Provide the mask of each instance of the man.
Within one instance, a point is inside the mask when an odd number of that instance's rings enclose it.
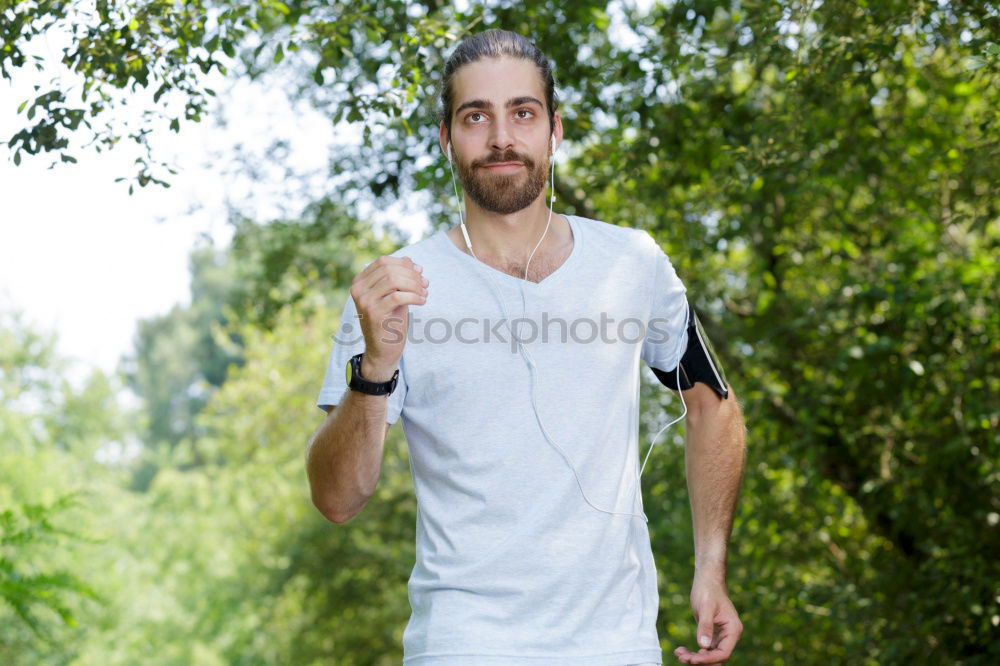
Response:
[[[358,513],[376,490],[387,427],[402,416],[418,504],[416,561],[408,584],[412,615],[403,635],[404,665],[555,665],[620,666],[662,663],[655,621],[658,609],[656,573],[641,503],[637,443],[640,358],[669,386],[683,389],[687,421],[687,473],[695,531],[695,573],[691,596],[701,650],[675,649],[680,663],[719,664],[728,659],[743,629],[725,586],[726,552],[743,465],[743,424],[737,400],[717,370],[670,261],[647,232],[569,215],[555,215],[545,201],[546,173],[563,134],[549,62],[529,40],[507,31],[489,30],[463,41],[445,64],[440,142],[466,193],[464,222],[370,263],[353,281],[317,404],[329,413],[310,444],[307,465],[314,504],[330,520],[342,524]]]

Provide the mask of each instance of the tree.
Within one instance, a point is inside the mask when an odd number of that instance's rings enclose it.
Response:
[[[32,664],[61,659],[73,649],[61,641],[79,629],[86,617],[108,602],[100,583],[78,560],[93,558],[101,539],[92,532],[89,513],[101,505],[100,468],[93,455],[124,434],[128,417],[112,407],[114,385],[102,373],[93,373],[78,389],[62,379],[69,364],[55,354],[55,337],[33,328],[19,311],[0,311],[0,524],[0,661],[7,664]]]

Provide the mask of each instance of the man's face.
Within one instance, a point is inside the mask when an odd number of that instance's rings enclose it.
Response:
[[[548,116],[541,76],[534,64],[524,59],[486,58],[460,68],[454,79],[455,91],[451,135],[453,155],[461,183],[469,197],[485,210],[506,215],[522,210],[536,200],[544,190],[549,163],[550,136]]]

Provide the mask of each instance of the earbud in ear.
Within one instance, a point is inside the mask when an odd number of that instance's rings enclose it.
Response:
[[[452,156],[451,143],[450,145],[450,141],[447,145],[447,158],[450,163],[453,161]]]
[[[554,135],[552,135],[550,145],[551,143],[551,150],[553,154],[556,150],[556,144]]]

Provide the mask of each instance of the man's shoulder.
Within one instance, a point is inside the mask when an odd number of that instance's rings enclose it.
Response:
[[[596,238],[598,243],[605,247],[619,249],[624,251],[635,250],[642,250],[649,251],[657,244],[647,230],[599,220],[577,216],[579,223],[585,225],[587,233]]]

